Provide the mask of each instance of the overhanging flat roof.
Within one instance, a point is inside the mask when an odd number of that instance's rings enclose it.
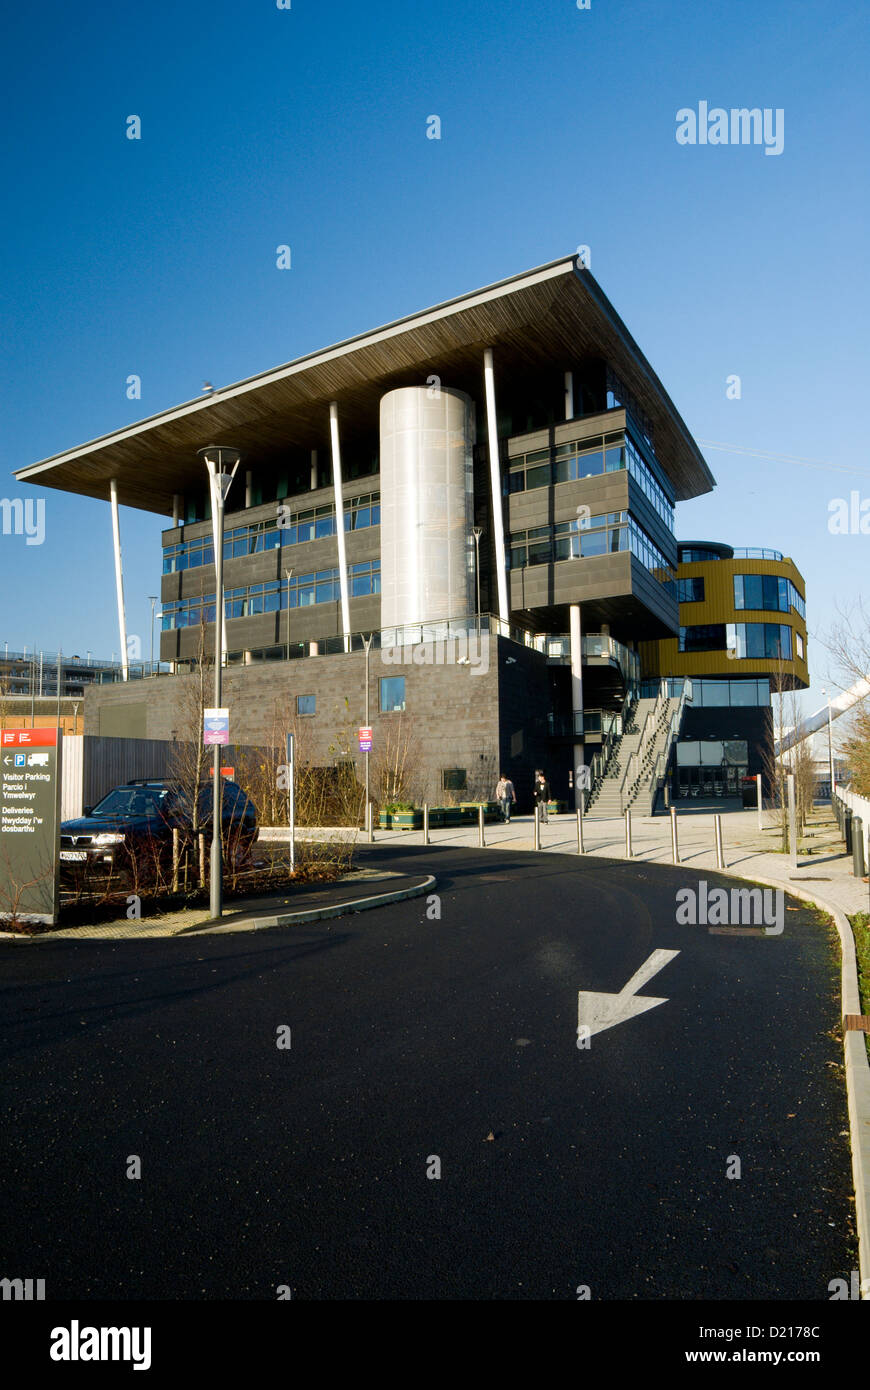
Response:
[[[420,382],[436,372],[445,386],[466,389],[478,399],[482,394],[483,349],[493,348],[497,397],[510,387],[510,380],[563,361],[568,366],[590,356],[606,359],[653,422],[658,455],[681,500],[712,490],[715,482],[699,450],[660,381],[590,273],[571,256],[454,299],[157,414],[15,472],[17,480],[99,499],[108,499],[110,478],[117,478],[119,503],[157,514],[172,514],[173,495],[204,486],[204,469],[196,450],[207,445],[225,443],[241,450],[244,464],[313,448],[328,449],[328,404],[338,401],[343,450],[377,428],[379,397],[394,386]]]

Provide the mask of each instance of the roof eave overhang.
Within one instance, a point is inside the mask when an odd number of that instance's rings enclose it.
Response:
[[[474,361],[482,345],[494,347],[496,357],[522,354],[525,333],[529,351],[545,352],[552,337],[554,359],[570,354],[574,332],[586,351],[597,350],[611,362],[666,440],[669,469],[680,499],[708,492],[715,483],[687,428],[653,370],[594,279],[572,256],[445,302],[157,414],[15,472],[17,480],[101,499],[108,497],[109,480],[116,477],[120,503],[161,515],[172,514],[173,494],[184,492],[201,471],[195,451],[208,443],[226,443],[249,449],[262,439],[290,438],[290,448],[326,438],[325,404],[333,398],[350,413],[370,414],[391,378],[423,369],[422,381],[438,367],[438,359]]]

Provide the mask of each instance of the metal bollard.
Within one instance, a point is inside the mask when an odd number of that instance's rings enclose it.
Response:
[[[673,864],[680,864],[677,823],[677,815],[676,808],[672,806],[670,811],[671,825],[672,857]]]
[[[367,823],[367,837],[368,843],[374,843],[374,831],[373,827],[374,817],[374,808],[373,804],[370,800],[367,804],[367,813],[366,817]]]
[[[583,813],[581,807],[576,810],[577,826],[577,854],[584,854]]]
[[[795,779],[794,774],[787,774],[786,780],[787,786],[788,812],[789,838],[791,865],[796,869],[798,865],[798,851],[795,794]]]
[[[535,851],[540,850],[541,846],[540,839],[540,808],[538,803],[535,803],[534,812],[534,834],[533,847]]]
[[[625,851],[627,859],[632,857],[632,842],[631,819],[631,813],[630,808],[626,808],[625,815]]]
[[[717,868],[721,870],[725,868],[723,846],[722,834],[721,815],[717,814],[714,817],[714,827]]]
[[[481,803],[478,808],[479,847],[485,847],[484,820],[484,808]]]
[[[757,827],[759,831],[763,829],[762,802],[762,779],[760,774],[756,774],[756,780],[757,818]]]
[[[429,808],[427,803],[424,803],[423,808],[423,845],[429,845],[430,841],[429,834]]]
[[[852,841],[853,871],[854,877],[862,879],[866,872],[864,860],[864,846],[863,823],[861,817],[853,816],[852,821]]]

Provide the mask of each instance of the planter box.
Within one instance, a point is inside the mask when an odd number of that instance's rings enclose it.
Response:
[[[463,822],[478,824],[479,807],[482,803],[484,807],[484,817],[485,823],[501,820],[501,810],[499,804],[493,801],[486,802],[462,803],[460,808],[463,813]]]
[[[422,810],[416,810],[409,812],[398,812],[394,813],[380,812],[378,817],[379,827],[386,829],[421,829],[423,822]]]
[[[548,815],[553,815],[567,813],[568,809],[567,802],[563,801],[551,800],[548,804]]]
[[[430,826],[439,825],[443,827],[457,826],[463,823],[462,807],[438,807],[430,810]],[[437,823],[432,817],[438,817]]]

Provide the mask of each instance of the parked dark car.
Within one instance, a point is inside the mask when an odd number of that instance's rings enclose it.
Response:
[[[193,845],[192,806],[175,785],[163,779],[133,780],[112,790],[93,807],[87,807],[82,817],[62,822],[60,833],[60,867],[62,880],[121,878],[143,882],[171,871],[173,830],[178,828],[181,847]],[[224,780],[222,790],[223,843],[234,856],[247,857],[258,835],[257,809],[244,791],[234,781]],[[199,787],[198,828],[206,833],[207,847],[211,840],[212,787],[210,782]]]

